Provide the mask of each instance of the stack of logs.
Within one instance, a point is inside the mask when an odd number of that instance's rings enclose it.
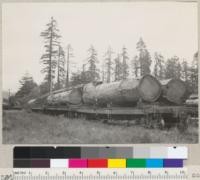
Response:
[[[135,106],[139,102],[145,102],[149,103],[156,102],[166,102],[179,105],[183,103],[189,95],[187,89],[187,85],[182,80],[178,79],[171,79],[159,81],[154,77],[150,75],[146,75],[139,79],[127,79],[115,82],[107,83],[90,83],[77,87],[55,93],[48,96],[47,101],[48,104],[71,104],[76,105],[81,104],[92,105],[96,105],[107,106],[108,104],[112,105],[121,106]]]

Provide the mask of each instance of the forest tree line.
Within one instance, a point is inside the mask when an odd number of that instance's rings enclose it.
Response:
[[[139,78],[147,74],[151,74],[160,80],[172,78],[177,78],[186,81],[190,88],[191,92],[197,93],[198,83],[198,52],[194,52],[193,60],[189,63],[189,61],[180,59],[179,57],[175,56],[166,59],[161,53],[155,52],[152,57],[148,50],[147,46],[142,38],[139,39],[136,45],[137,53],[134,57],[129,57],[128,50],[125,46],[122,47],[121,52],[115,53],[110,46],[105,53],[104,57],[99,62],[98,53],[94,46],[92,44],[87,51],[88,55],[86,62],[82,64],[82,69],[72,73],[70,65],[73,61],[73,47],[68,43],[66,52],[61,44],[62,38],[57,27],[57,23],[53,16],[47,25],[45,30],[40,33],[44,41],[44,52],[41,57],[40,62],[42,66],[41,74],[42,72],[44,75],[44,80],[41,84],[37,85],[31,76],[27,73],[23,76],[20,82],[21,86],[15,95],[15,98],[19,99],[21,102],[25,102],[30,99],[62,88],[66,88],[80,84],[83,84],[95,81],[102,81],[108,83],[113,81],[117,81],[129,78]]]

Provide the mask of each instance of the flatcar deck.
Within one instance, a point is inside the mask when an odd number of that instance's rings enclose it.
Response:
[[[181,111],[195,111],[194,108],[190,107],[182,106],[156,106],[158,105],[152,106],[153,105],[150,106],[146,105],[148,106],[138,107],[121,107],[103,108],[99,107],[83,106],[76,106],[68,107],[64,106],[60,107],[53,107],[53,106],[42,108],[43,107],[32,108],[32,111],[39,112],[41,111],[46,112],[56,112],[60,113],[71,112],[83,113],[88,114],[97,114],[101,115],[101,114],[120,115],[140,115],[156,113],[167,114],[171,114],[171,113],[175,114],[180,112]]]

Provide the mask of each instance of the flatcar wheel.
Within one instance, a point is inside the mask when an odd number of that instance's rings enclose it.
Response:
[[[154,122],[153,127],[159,129],[163,129],[165,125],[165,123],[163,117],[162,118],[161,114],[154,114]]]
[[[147,115],[143,118],[146,118],[144,120],[144,124],[145,128],[151,128],[151,120],[152,120],[150,115]]]
[[[189,114],[188,116],[185,112],[181,112],[179,116],[179,118],[178,129],[183,132],[187,130],[188,129],[189,121],[190,123],[190,118],[191,118]]]
[[[64,115],[64,117],[68,117],[68,112],[65,112]]]
[[[78,118],[78,113],[76,112],[74,112],[74,118]]]
[[[177,119],[175,116],[174,118],[172,114],[166,114],[162,116],[164,121],[164,124],[165,128],[169,128],[168,129],[176,126],[177,122],[178,117]]]
[[[153,129],[158,128],[159,117],[156,115],[152,114],[148,114],[146,120],[146,127],[149,128]]]
[[[151,115],[153,114],[149,115],[149,128],[155,129],[153,128],[155,128],[156,120],[155,120],[153,115]]]
[[[85,120],[86,119],[86,115],[83,113],[81,113],[80,116],[80,118]]]

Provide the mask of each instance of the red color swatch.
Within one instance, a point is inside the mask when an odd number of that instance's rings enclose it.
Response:
[[[106,159],[88,159],[88,168],[107,168],[108,166],[108,160]]]

